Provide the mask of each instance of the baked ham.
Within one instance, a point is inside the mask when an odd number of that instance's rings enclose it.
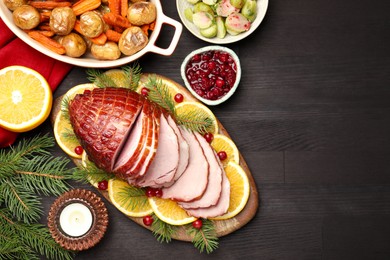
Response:
[[[96,88],[77,95],[69,103],[69,110],[70,120],[76,135],[91,161],[95,163],[98,167],[119,177],[138,187],[155,187],[162,188],[162,198],[176,200],[190,215],[203,218],[214,217],[224,214],[227,210],[229,205],[230,185],[219,159],[209,143],[199,134],[177,125],[173,118],[160,107],[137,93],[125,88]]]

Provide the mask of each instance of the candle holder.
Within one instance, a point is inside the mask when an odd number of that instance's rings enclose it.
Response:
[[[82,189],[75,189],[69,191],[58,197],[52,205],[49,212],[48,219],[48,226],[51,234],[55,241],[62,247],[68,250],[77,251],[87,250],[97,244],[102,238],[106,231],[108,223],[108,213],[103,201],[94,193],[88,190]]]

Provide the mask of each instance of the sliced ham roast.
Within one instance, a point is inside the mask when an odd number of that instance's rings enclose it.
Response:
[[[185,209],[204,208],[216,205],[220,198],[222,189],[222,175],[223,171],[220,166],[219,161],[215,152],[210,145],[206,140],[206,139],[196,132],[195,135],[203,150],[209,164],[209,173],[207,186],[205,191],[201,198],[190,202],[179,202],[180,206]]]
[[[87,90],[82,94],[76,95],[74,99],[69,102],[69,110],[70,120],[76,135],[91,161],[104,170],[115,174],[134,186],[143,187],[148,186],[162,188],[162,198],[173,199],[192,216],[205,218],[218,216],[226,213],[229,205],[230,185],[219,159],[209,143],[200,135],[177,125],[173,118],[160,107],[137,93],[125,88],[96,88],[91,91]]]
[[[91,91],[87,90],[81,95],[76,95],[74,99],[69,102],[69,108],[70,120],[75,133],[88,156],[98,167],[106,171],[111,172],[116,159],[124,144],[137,117],[140,112],[145,101],[143,97],[135,92],[122,88],[96,88]]]
[[[162,197],[168,199],[172,199],[178,201],[183,201],[187,202],[195,200],[202,196],[207,186],[209,171],[209,165],[205,156],[203,150],[196,137],[194,133],[187,130],[182,131],[183,136],[189,145],[190,155],[189,163],[186,169],[183,173],[180,178],[176,180],[174,184],[168,187],[162,189],[163,193]]]

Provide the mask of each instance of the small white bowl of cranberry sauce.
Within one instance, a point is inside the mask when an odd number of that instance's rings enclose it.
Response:
[[[208,105],[217,105],[225,101],[230,97],[231,97],[237,88],[241,77],[241,68],[239,59],[235,52],[228,48],[220,46],[208,46],[196,50],[190,53],[184,60],[181,66],[181,75],[188,90],[198,99],[202,102]]]

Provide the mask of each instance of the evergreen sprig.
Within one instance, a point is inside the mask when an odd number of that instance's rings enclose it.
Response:
[[[179,114],[175,114],[175,116],[177,123],[184,126],[188,129],[198,132],[202,134],[206,133],[213,123],[213,121],[209,116],[208,114],[203,112],[191,110],[187,110],[189,111],[184,111]]]
[[[88,80],[93,83],[97,86],[101,88],[110,87],[123,87],[131,89],[135,91],[138,85],[141,73],[141,68],[138,63],[135,63],[131,66],[125,66],[121,68],[125,75],[125,76],[120,82],[116,80],[106,73],[100,70],[94,69],[87,69]]]
[[[115,178],[115,175],[113,174],[108,173],[103,170],[98,168],[93,162],[87,161],[85,166],[81,166],[73,170],[72,179],[79,182],[86,183],[92,182],[93,183],[97,183],[104,180],[107,180]]]
[[[169,93],[169,89],[162,81],[162,80],[157,78],[157,76],[152,74],[148,78],[146,84],[145,82],[145,87],[149,90],[148,95],[148,99],[152,101],[160,106],[172,114],[174,114],[175,108],[175,104],[172,96],[170,92]]]
[[[157,216],[154,215],[152,216],[154,220],[152,224],[152,230],[153,234],[156,238],[158,242],[162,243],[163,242],[167,243],[171,242],[172,238],[176,231],[176,227],[165,222],[160,220]]]
[[[145,194],[145,189],[143,188],[139,188],[131,186],[127,186],[122,188],[118,191],[118,197],[121,199],[117,200],[121,207],[128,208],[132,210],[133,210],[138,207],[143,207],[149,203],[148,200],[147,196]]]
[[[206,251],[208,254],[213,252],[214,250],[218,248],[218,238],[216,234],[215,228],[212,221],[206,219],[202,219],[202,228],[200,229],[194,228],[191,224],[187,225],[187,233],[194,237],[193,238],[192,242],[197,249],[202,253],[202,252]]]
[[[2,227],[0,230],[0,259],[40,259],[36,252],[49,258],[50,259],[72,259],[73,255],[70,251],[67,251],[60,247],[52,238],[46,226],[36,223],[32,224],[28,224],[12,220],[12,213],[7,209],[0,209],[0,226]]]
[[[71,259],[71,253],[60,247],[51,237],[47,227],[37,223],[42,214],[42,208],[40,195],[58,195],[69,189],[65,181],[70,179],[70,172],[66,166],[70,160],[55,157],[50,154],[50,148],[54,146],[54,138],[45,135],[43,136],[37,136],[31,139],[23,139],[15,146],[8,149],[0,150],[0,259],[40,259],[39,255],[44,255],[49,258],[54,259]]]

